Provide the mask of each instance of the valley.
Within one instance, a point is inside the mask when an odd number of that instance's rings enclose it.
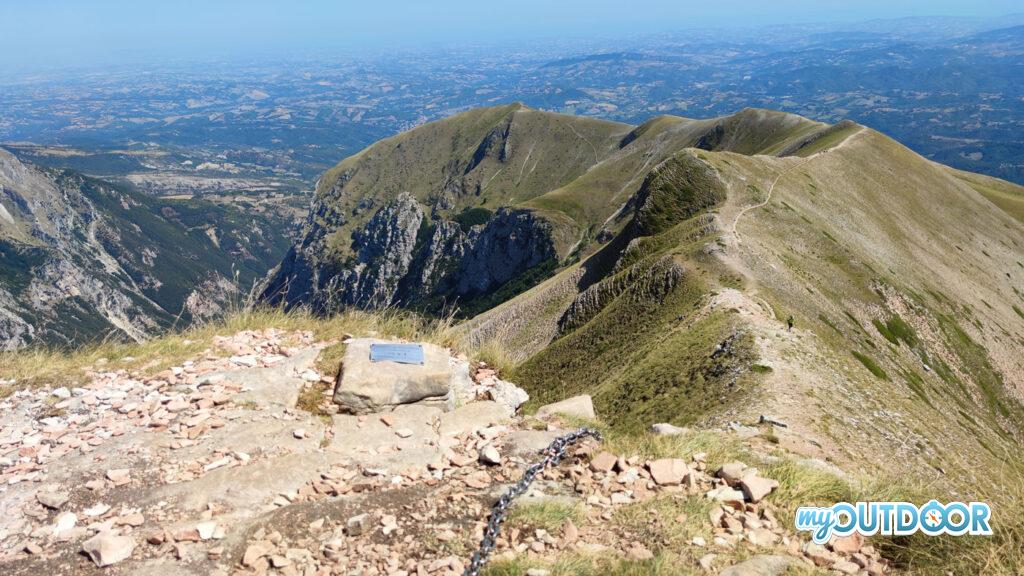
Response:
[[[247,291],[281,257],[303,209],[281,198],[221,195],[207,195],[201,199],[159,198],[73,172],[42,168],[26,163],[0,149],[0,290],[0,348],[8,350],[29,346],[74,346],[105,339],[146,339],[174,327],[214,319],[245,305]]]

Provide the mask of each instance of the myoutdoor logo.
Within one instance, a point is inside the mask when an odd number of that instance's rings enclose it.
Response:
[[[863,536],[870,536],[875,534],[900,536],[913,534],[919,531],[929,536],[945,534],[956,536],[966,535],[991,536],[992,532],[989,522],[991,510],[988,504],[979,502],[942,504],[932,500],[920,507],[908,502],[858,502],[854,504],[841,502],[829,507],[799,507],[796,513],[796,530],[811,532],[813,541],[818,544],[825,544],[833,537],[845,537],[857,533]]]

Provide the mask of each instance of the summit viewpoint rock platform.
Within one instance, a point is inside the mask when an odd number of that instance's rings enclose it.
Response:
[[[308,333],[267,330],[222,336],[202,355],[156,374],[95,370],[83,386],[20,390],[0,403],[8,417],[0,427],[0,568],[4,574],[155,574],[410,575],[458,575],[479,541],[492,504],[554,438],[570,430],[562,420],[591,405],[587,396],[542,409],[545,419],[524,416],[500,399],[521,396],[492,369],[438,348],[452,366],[468,376],[460,401],[450,410],[413,401],[368,414],[336,414],[334,377],[317,371],[316,358],[324,346]],[[837,542],[827,547],[805,544],[778,519],[770,500],[777,483],[744,463],[711,464],[704,452],[688,451],[684,457],[656,458],[617,452],[591,441],[573,448],[563,465],[547,470],[519,501],[497,544],[495,563],[523,562],[536,575],[567,554],[645,566],[666,549],[690,558],[696,570],[734,574],[768,574],[757,567],[822,566],[842,573],[880,575],[889,571],[874,549],[865,542]],[[685,526],[686,541],[650,539],[651,530],[674,523]],[[319,393],[317,414],[298,408],[297,398]],[[652,506],[677,506],[676,519],[642,512]],[[639,513],[644,521],[636,527],[622,520]]]

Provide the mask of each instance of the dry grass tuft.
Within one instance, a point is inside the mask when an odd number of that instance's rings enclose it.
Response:
[[[329,317],[320,317],[299,311],[285,312],[279,309],[255,309],[241,311],[219,321],[160,336],[144,342],[100,342],[73,349],[53,348],[37,348],[0,353],[0,380],[15,380],[14,384],[0,386],[0,398],[18,389],[45,386],[73,386],[84,382],[88,371],[122,369],[144,373],[157,372],[196,356],[211,348],[214,336],[224,336],[247,330],[255,331],[273,328],[289,331],[311,331],[318,341],[337,342],[347,335],[362,335],[401,339],[429,341],[444,346],[454,346],[458,343],[451,318],[429,319],[410,312],[393,309],[371,312],[352,310]]]

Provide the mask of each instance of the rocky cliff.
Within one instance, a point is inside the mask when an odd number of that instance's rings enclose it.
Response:
[[[565,255],[581,231],[563,218],[521,203],[572,181],[617,144],[619,137],[629,129],[624,125],[536,112],[515,105],[477,110],[385,140],[342,162],[322,178],[301,238],[263,287],[261,299],[273,305],[306,306],[318,312],[331,312],[347,305],[371,308],[399,305],[436,310],[449,304],[471,309],[504,286],[527,285]],[[601,152],[583,153],[560,144],[570,139],[600,142]]]
[[[0,349],[13,349],[32,344],[68,345],[109,337],[141,340],[171,325],[184,326],[193,321],[220,316],[231,303],[239,301],[239,283],[250,282],[268,268],[262,259],[279,257],[265,228],[267,221],[261,216],[242,218],[227,208],[206,204],[157,199],[71,172],[51,170],[25,163],[0,148]]]
[[[392,201],[378,209],[364,226],[352,233],[351,254],[341,265],[322,265],[316,249],[317,241],[293,247],[263,290],[263,297],[272,304],[305,305],[320,313],[329,313],[347,306],[379,308],[395,305],[431,309],[450,303],[482,297],[516,277],[557,257],[550,224],[530,211],[501,209],[484,223],[465,229],[456,221],[442,219],[431,223],[424,209],[410,193],[402,193]],[[312,222],[307,229],[307,239],[325,235],[328,230]]]

